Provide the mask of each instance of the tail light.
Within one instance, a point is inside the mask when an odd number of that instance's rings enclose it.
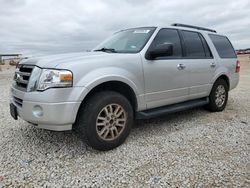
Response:
[[[235,72],[238,73],[240,72],[240,61],[238,60],[237,59]]]

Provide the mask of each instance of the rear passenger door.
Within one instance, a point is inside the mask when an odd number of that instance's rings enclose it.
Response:
[[[215,73],[216,67],[216,62],[213,57],[208,45],[202,34],[198,32],[182,30],[181,33],[183,44],[184,57],[185,61],[186,70],[189,76],[189,99],[192,99],[204,97],[208,95],[209,94],[210,84],[213,77]]]

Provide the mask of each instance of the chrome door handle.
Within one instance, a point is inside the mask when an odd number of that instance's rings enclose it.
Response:
[[[216,63],[213,62],[211,63],[210,64],[211,67],[216,67]]]
[[[183,64],[178,64],[177,66],[178,70],[182,70],[186,68],[187,67]]]

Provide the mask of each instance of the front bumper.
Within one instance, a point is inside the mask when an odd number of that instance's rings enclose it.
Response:
[[[49,90],[42,92],[23,92],[12,87],[11,90],[11,97],[10,102],[16,106],[17,112],[18,117],[26,121],[35,125],[40,128],[58,131],[70,130],[72,129],[72,125],[75,121],[77,114],[79,108],[81,103],[81,94],[87,89],[82,87],[70,88],[64,88]]]

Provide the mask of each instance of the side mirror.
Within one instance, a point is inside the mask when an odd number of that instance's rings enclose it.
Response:
[[[161,44],[149,50],[146,55],[146,59],[152,60],[158,57],[171,56],[173,55],[173,44],[167,43],[163,44]]]

